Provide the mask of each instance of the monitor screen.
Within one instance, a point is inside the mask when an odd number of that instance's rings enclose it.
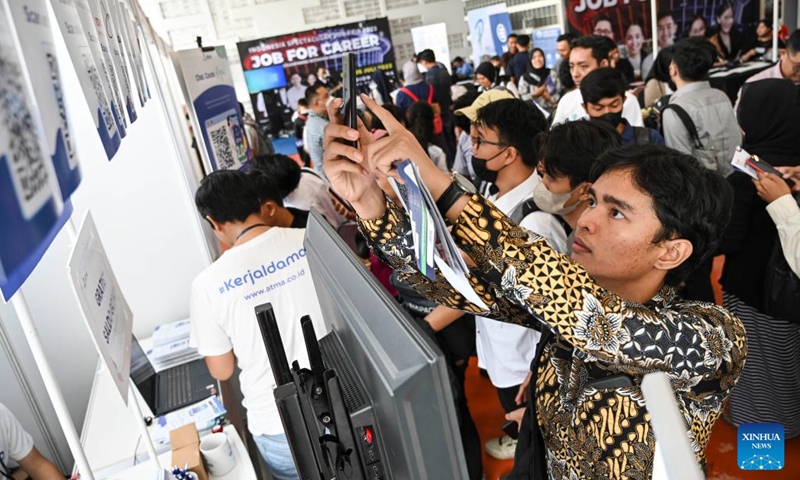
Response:
[[[153,403],[154,397],[155,384],[154,380],[156,372],[134,335],[131,344],[131,360],[130,375],[135,384],[148,405],[152,410],[154,407]]]
[[[446,364],[442,353],[430,338],[426,336],[402,308],[384,289],[318,212],[313,211],[308,220],[305,243],[309,265],[327,326],[336,332],[355,370],[372,401],[381,437],[388,456],[384,461],[385,469],[393,479],[469,479],[464,457],[455,409],[449,384]]]
[[[268,90],[284,87],[286,86],[286,80],[284,70],[282,65],[278,65],[251,70],[244,71],[246,83],[248,87],[248,91],[253,94]]]

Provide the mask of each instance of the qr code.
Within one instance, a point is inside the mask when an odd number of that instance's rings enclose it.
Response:
[[[100,105],[101,114],[105,123],[108,133],[111,138],[115,133],[115,122],[112,116],[109,106],[109,101],[105,94],[99,75],[98,69],[92,60],[85,57],[85,62],[87,70],[88,76],[92,84],[93,89]]]
[[[26,96],[26,91],[22,81],[22,73],[19,64],[14,57],[9,57],[5,54],[14,50],[2,48],[6,45],[0,45],[0,130],[6,130],[8,145],[0,145],[0,153],[7,156],[11,176],[23,216],[28,220],[39,211],[42,206],[52,195],[49,185],[49,174],[38,136],[39,125],[35,123]]]
[[[236,163],[233,150],[232,151],[230,138],[227,127],[226,122],[220,122],[209,129],[209,135],[213,156],[216,160],[218,169],[229,169],[234,167]]]

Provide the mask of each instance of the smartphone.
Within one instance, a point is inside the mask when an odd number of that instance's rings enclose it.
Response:
[[[511,438],[517,440],[519,432],[518,431],[518,425],[517,421],[512,420],[504,423],[501,427],[505,434]]]
[[[746,162],[748,166],[762,173],[771,173],[777,176],[782,179],[788,184],[790,188],[794,186],[794,182],[790,179],[783,179],[783,174],[771,165],[765,161],[761,159],[756,155],[752,155]]]
[[[344,119],[345,125],[353,129],[357,129],[357,97],[358,93],[356,87],[356,55],[352,52],[347,52],[342,55],[343,75],[343,98],[342,115]],[[349,146],[357,147],[357,141],[345,141]]]

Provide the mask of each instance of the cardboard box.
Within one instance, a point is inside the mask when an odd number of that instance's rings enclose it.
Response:
[[[172,454],[172,461],[171,465],[182,468],[186,467],[192,472],[196,474],[199,480],[208,480],[208,474],[205,468],[199,449],[200,439],[194,423],[190,423],[170,432],[170,443]]]

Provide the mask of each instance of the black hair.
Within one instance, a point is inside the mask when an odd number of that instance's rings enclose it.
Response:
[[[773,29],[772,21],[766,18],[761,18],[758,23],[759,24],[764,24],[771,32]]]
[[[297,104],[298,102],[298,106],[301,106],[308,107],[308,101],[304,98],[299,98]]]
[[[306,89],[305,94],[305,99],[309,106],[313,104],[319,94],[321,88],[326,88],[321,84],[316,85],[311,85]]]
[[[618,50],[618,46],[616,42],[610,38],[605,36],[600,36],[604,39],[605,47],[609,53],[615,50]]]
[[[434,62],[436,61],[435,54],[432,49],[425,49],[417,54],[417,61]]]
[[[731,9],[729,10],[735,11],[732,4],[728,1],[726,0],[719,5],[716,10],[716,17],[721,17],[724,13],[726,10]]]
[[[557,74],[560,82],[563,87],[566,91],[572,90],[575,86],[574,80],[572,78],[568,61],[563,61],[559,63],[559,68]]]
[[[530,35],[524,34],[522,35],[518,35],[517,38],[517,45],[521,47],[527,47],[531,44],[531,40]]]
[[[608,67],[604,67],[593,70],[583,80],[579,88],[584,101],[587,103],[597,104],[600,100],[620,96],[624,99],[627,88],[627,81],[624,74],[615,69]]]
[[[515,33],[511,33],[507,35],[507,39],[514,38],[519,38],[517,34]]]
[[[671,11],[662,11],[657,14],[657,22],[665,18],[669,17],[673,18],[673,22],[674,21],[674,17]]]
[[[403,109],[393,104],[387,104],[382,107],[391,113],[394,118],[404,126],[406,126],[405,111],[404,113]],[[385,127],[383,123],[377,115],[373,115],[370,124],[370,128],[373,130],[385,130]]]
[[[794,55],[798,52],[800,52],[800,29],[797,29],[790,35],[786,42],[786,50],[790,55]]]
[[[699,81],[705,78],[713,64],[715,60],[716,54],[714,46],[706,39],[702,37],[689,37],[676,42],[672,51],[672,61],[676,66],[681,78],[688,81]]]
[[[478,110],[476,123],[496,130],[500,141],[515,148],[519,153],[524,163],[530,167],[535,167],[539,160],[533,139],[539,133],[547,130],[547,122],[544,116],[538,108],[519,99],[504,99],[489,103]]]
[[[430,104],[426,101],[418,101],[410,105],[406,111],[406,116],[408,124],[408,128],[417,139],[421,146],[427,150],[428,145],[433,144],[434,130],[434,111]]]
[[[672,57],[674,48],[674,44],[659,50],[652,67],[646,79],[648,81],[655,78],[656,80],[669,83],[670,87],[674,92],[677,88],[672,81],[669,72],[669,67],[672,61]]]
[[[243,104],[241,103],[243,102],[238,102],[238,103],[240,110],[241,115],[244,116],[245,114],[245,109]]]
[[[710,32],[708,22],[704,16],[700,13],[697,13],[688,24],[689,26],[689,30],[691,30],[691,26],[693,25],[695,21],[700,20],[702,21],[707,36]]]
[[[464,60],[463,57],[457,56],[451,61],[454,63],[458,62],[462,62],[463,64]]]
[[[249,215],[260,213],[260,203],[250,178],[243,172],[236,170],[220,170],[211,173],[201,180],[199,187],[195,194],[195,204],[200,215],[205,219],[209,217],[221,224],[232,222],[243,222]]]
[[[567,32],[569,33],[560,34],[557,38],[557,43],[564,41],[570,42],[570,43],[578,37],[575,34]]]
[[[572,188],[576,187],[582,183],[589,181],[591,169],[598,156],[607,150],[621,146],[621,137],[617,131],[605,122],[594,122],[587,120],[577,120],[556,125],[547,133],[540,135],[540,144],[539,157],[547,174],[553,178],[567,177]]]
[[[730,183],[718,173],[704,167],[693,157],[664,146],[652,145],[644,145],[613,149],[599,156],[591,171],[591,182],[596,181],[601,175],[613,171],[628,171],[636,187],[651,198],[655,213],[662,227],[652,240],[653,244],[677,238],[689,240],[693,247],[692,255],[680,265],[667,273],[665,281],[669,285],[677,286],[690,273],[713,254],[729,222],[733,206],[733,191]]]
[[[261,174],[268,179],[264,182],[256,181],[257,193],[262,203],[267,200],[273,200],[277,203],[282,206],[282,200],[291,193],[298,187],[302,173],[301,166],[287,155],[277,154],[260,155],[255,157],[250,164],[250,172]]]
[[[468,91],[454,101],[452,107],[454,111],[471,106],[479,95],[476,91]],[[469,133],[471,121],[466,115],[453,115],[454,126],[458,127]]]
[[[595,17],[594,22],[595,27],[599,22],[603,21],[607,21],[610,25],[613,33],[615,26],[613,21],[609,16],[602,14]]]
[[[595,58],[598,63],[608,59],[609,51],[607,40],[611,40],[606,37],[597,35],[590,35],[577,38],[571,42],[571,49],[580,48],[590,49],[592,57]]]

